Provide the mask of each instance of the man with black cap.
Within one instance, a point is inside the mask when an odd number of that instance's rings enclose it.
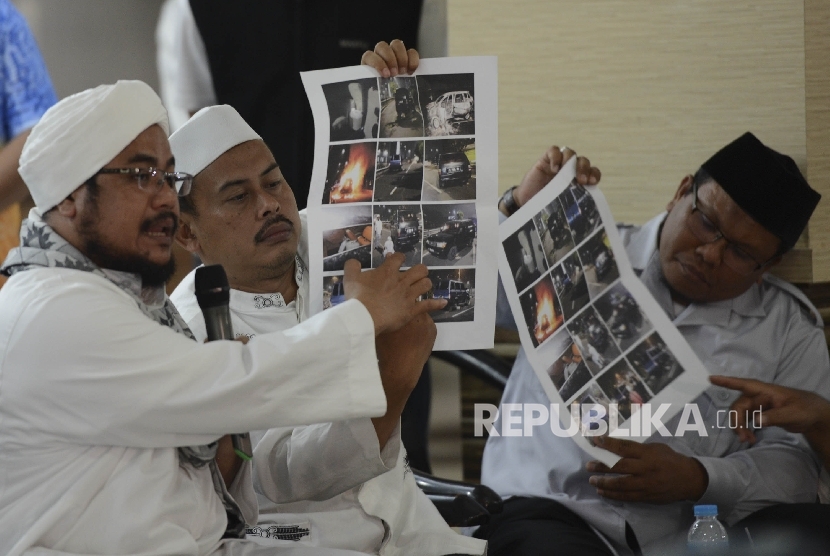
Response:
[[[503,512],[475,534],[488,540],[491,555],[550,554],[546,546],[555,542],[562,554],[667,553],[685,543],[683,536],[691,524],[693,503],[717,504],[720,517],[731,525],[762,507],[778,503],[811,502],[817,498],[819,463],[804,438],[773,427],[757,432],[759,441],[750,447],[722,422],[737,393],[714,385],[696,399],[708,436],[689,431],[680,437],[654,436],[642,444],[615,438],[601,439],[597,444],[623,457],[611,470],[582,452],[570,438],[560,438],[542,426],[530,437],[490,436],[483,458],[482,481],[508,499]],[[693,175],[684,176],[665,212],[640,227],[621,227],[623,241],[635,271],[711,373],[748,378],[802,388],[830,398],[830,365],[820,315],[799,290],[767,273],[797,241],[819,200],[791,159],[763,145],[755,136],[748,132],[716,153]],[[523,352],[519,353],[501,403],[549,403],[537,377]],[[528,173],[502,211],[526,201],[551,179],[551,158],[546,154]],[[678,416],[664,424],[673,434],[677,429]]]

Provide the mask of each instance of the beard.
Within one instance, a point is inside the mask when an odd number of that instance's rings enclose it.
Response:
[[[81,251],[100,268],[130,273],[140,275],[142,282],[142,287],[156,287],[164,285],[175,272],[175,261],[172,254],[166,263],[155,263],[144,257],[130,253],[125,253],[107,244],[103,239],[98,229],[99,215],[96,191],[92,195],[92,206],[80,218],[77,231],[83,244]],[[140,228],[142,232],[147,231],[157,220],[172,218],[174,223],[173,234],[178,226],[178,219],[174,213],[167,211],[143,222]]]

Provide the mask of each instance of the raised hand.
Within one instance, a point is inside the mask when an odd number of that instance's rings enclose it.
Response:
[[[755,435],[747,425],[746,416],[759,409],[762,410],[760,423],[753,423],[762,427],[777,426],[794,433],[810,433],[816,431],[824,432],[830,430],[830,402],[813,393],[750,379],[743,379],[716,375],[708,377],[713,384],[742,392],[742,396],[733,403],[731,409],[736,410],[738,422],[736,433],[742,441],[752,443],[756,441]]]
[[[549,148],[536,162],[526,174],[519,185],[514,191],[514,197],[519,207],[523,206],[527,202],[556,176],[564,164],[577,153],[566,147],[559,147],[554,145]],[[576,175],[577,181],[580,185],[595,185],[601,180],[601,173],[599,169],[591,166],[590,160],[584,157],[577,157]]]
[[[401,253],[395,253],[388,256],[378,268],[362,272],[359,261],[353,260],[346,261],[344,268],[344,291],[347,299],[355,298],[362,302],[374,320],[376,334],[400,329],[416,316],[443,308],[447,304],[447,299],[426,299],[418,302],[419,297],[429,291],[432,286],[426,266],[416,265],[401,273],[400,268],[406,257]]]
[[[394,77],[400,74],[411,74],[417,69],[420,59],[418,52],[414,49],[407,49],[401,40],[396,39],[388,43],[382,41],[377,43],[373,51],[365,51],[361,59],[361,64],[370,66],[374,68],[385,78]]]

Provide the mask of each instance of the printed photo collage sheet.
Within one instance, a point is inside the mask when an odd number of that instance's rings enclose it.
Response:
[[[560,423],[565,432],[570,428],[572,404],[599,404],[605,408],[605,424],[613,430],[615,419],[620,434],[634,430],[637,434],[626,438],[642,442],[640,418],[645,414],[636,415],[633,428],[631,418],[639,404],[650,404],[650,414],[656,414],[661,403],[672,403],[659,420],[664,424],[709,386],[707,370],[633,271],[601,188],[576,185],[574,157],[542,191],[500,226],[499,270],[527,357],[552,403],[558,404]],[[594,446],[580,433],[573,438],[584,450],[610,466],[620,458]],[[582,429],[590,425],[581,410]],[[609,418],[612,406],[617,408],[617,419]]]
[[[415,74],[384,78],[366,65],[302,73],[302,77],[315,121],[315,158],[308,203],[309,270],[312,314],[344,302],[342,277],[345,260],[357,259],[364,269],[377,268],[391,252],[405,254],[403,269],[422,263],[428,267],[433,287],[429,295],[449,300],[444,310],[431,314],[438,328],[435,350],[488,348],[493,346],[497,273],[498,218],[497,213],[498,140],[497,67],[495,57],[424,59]]]

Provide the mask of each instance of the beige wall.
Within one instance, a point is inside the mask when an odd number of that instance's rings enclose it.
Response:
[[[692,173],[713,151],[750,129],[767,144],[790,155],[807,171],[808,143],[805,55],[818,82],[813,88],[812,108],[826,117],[822,122],[811,111],[811,156],[830,168],[828,153],[828,47],[830,6],[826,0],[687,0],[682,2],[651,0],[516,0],[512,2],[483,2],[479,0],[447,0],[450,55],[499,55],[500,155],[500,183],[502,190],[514,183],[550,143],[564,143],[591,158],[603,171],[603,187],[617,219],[638,224],[662,210],[685,173]],[[830,220],[823,218],[830,195],[828,171],[808,174],[811,183],[828,197],[817,209],[821,228],[810,229],[811,242],[830,252]],[[825,273],[817,273],[815,279],[830,280],[830,259]],[[813,41],[805,52],[805,9],[808,17],[807,38]],[[813,278],[811,270],[800,277]]]

